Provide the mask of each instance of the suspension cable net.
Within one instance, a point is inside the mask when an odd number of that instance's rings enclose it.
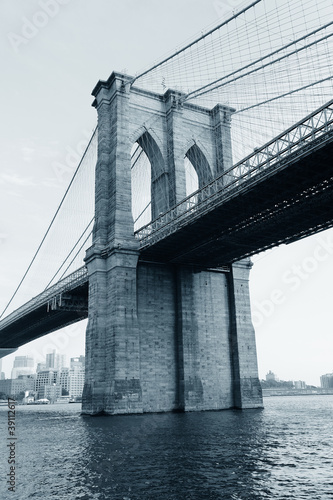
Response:
[[[97,129],[96,127],[89,141],[86,149],[75,171],[71,181],[47,230],[21,281],[15,290],[10,300],[2,313],[1,317],[9,313],[41,292],[83,265],[83,260],[86,248],[90,245],[94,215],[94,200],[95,196],[93,187],[95,180],[95,169],[97,158]]]
[[[185,101],[212,108],[218,103],[227,105],[236,109],[232,122],[233,161],[236,162],[330,99],[333,93],[333,0],[262,0],[248,4],[248,8],[240,9],[233,17],[186,46],[147,71],[143,72],[135,78],[132,85],[162,93],[169,87],[183,93]]]
[[[169,88],[182,92],[181,100],[211,109],[219,103],[234,108],[231,127],[233,158],[234,165],[242,159],[332,98],[333,92],[333,0],[256,0],[251,3],[243,1],[236,12],[217,26],[208,30],[156,64],[137,75],[132,82],[133,86],[162,94]],[[82,266],[86,248],[90,246],[94,214],[94,184],[97,155],[97,130],[95,130],[67,191],[42,241],[25,274],[2,315],[7,314],[31,298]],[[169,180],[158,176],[153,167],[158,152],[147,132],[132,148],[132,212],[135,232],[168,209],[174,196],[172,184]],[[203,160],[195,152],[185,154],[184,163],[187,196],[197,190],[200,183],[194,166]],[[167,184],[167,189],[163,189],[164,180]]]

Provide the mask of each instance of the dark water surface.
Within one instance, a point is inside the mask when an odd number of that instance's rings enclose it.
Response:
[[[0,407],[1,443],[1,474],[0,499],[30,499],[133,500],[232,499],[303,499],[320,500],[333,499],[333,396],[266,397],[264,410],[206,412],[185,414],[165,414],[107,417],[80,417],[80,404],[69,404],[38,406],[18,406],[16,410],[16,493],[7,491],[6,475],[9,471],[7,440],[7,407]]]

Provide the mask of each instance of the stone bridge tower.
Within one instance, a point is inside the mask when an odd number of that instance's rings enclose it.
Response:
[[[98,159],[96,168],[95,221],[92,246],[87,250],[86,259],[89,276],[89,317],[86,336],[86,380],[83,397],[82,412],[86,414],[120,414],[150,412],[207,410],[230,408],[254,408],[262,406],[261,390],[258,378],[255,339],[251,321],[248,282],[250,262],[242,261],[224,269],[211,269],[157,262],[146,262],[140,258],[139,244],[135,237],[131,206],[131,148],[136,141],[142,148],[151,163],[151,214],[153,219],[186,197],[184,157],[188,157],[196,171],[200,187],[231,166],[230,108],[218,105],[211,110],[182,102],[182,93],[169,90],[162,95],[139,89],[130,84],[132,78],[113,72],[107,81],[99,81],[93,91],[98,117]]]

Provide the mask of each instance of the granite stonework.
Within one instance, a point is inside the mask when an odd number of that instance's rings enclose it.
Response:
[[[141,261],[138,242],[135,238],[131,207],[131,148],[136,141],[143,148],[151,163],[151,194],[153,218],[185,198],[184,156],[189,158],[197,172],[200,186],[231,166],[230,108],[218,106],[211,110],[183,102],[181,93],[169,90],[161,95],[135,88],[129,76],[113,73],[107,82],[99,82],[93,91],[98,117],[98,159],[96,169],[95,221],[92,246],[87,250],[86,259],[89,276],[89,316],[86,337],[86,378],[82,407],[83,414],[122,414],[150,412],[215,410],[229,408],[255,408],[263,406],[258,376],[255,340],[251,319],[248,284],[250,267],[249,261],[243,261],[223,269],[200,269],[192,266]]]

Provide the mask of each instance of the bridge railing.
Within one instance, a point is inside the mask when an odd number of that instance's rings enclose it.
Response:
[[[88,273],[86,267],[83,266],[64,278],[53,286],[45,290],[17,309],[0,321],[0,330],[9,324],[32,311],[37,307],[44,304],[46,305],[56,296],[84,284],[88,279]]]
[[[140,243],[140,249],[148,246],[163,238],[188,222],[190,217],[203,212],[204,208],[222,194],[233,193],[243,187],[252,179],[264,175],[273,168],[282,164],[293,156],[297,156],[304,153],[305,148],[310,147],[319,140],[323,140],[333,132],[333,99],[261,147],[255,149],[253,153],[249,155],[202,188],[196,191],[172,208],[150,223],[139,229],[135,234]]]

